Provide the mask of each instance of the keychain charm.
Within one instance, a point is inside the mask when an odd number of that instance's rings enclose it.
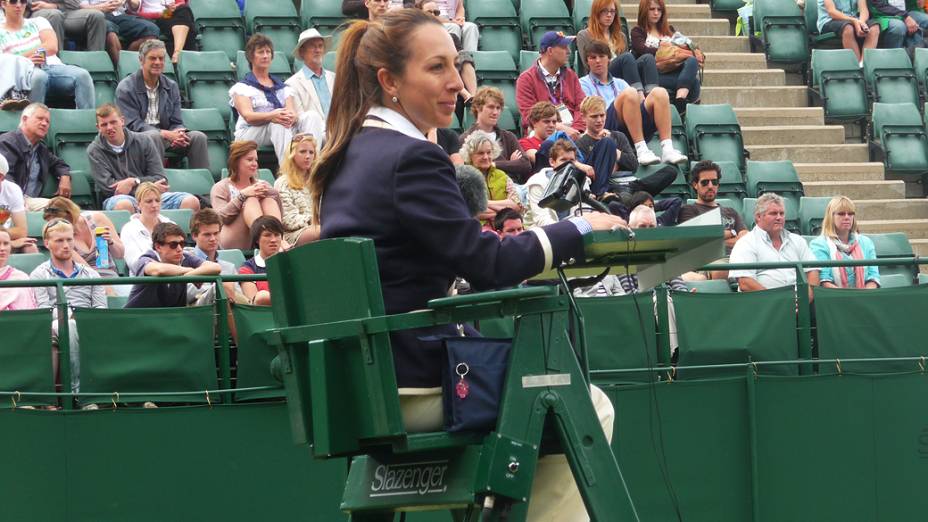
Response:
[[[464,378],[470,370],[466,363],[460,363],[456,366],[455,370],[460,379],[455,388],[455,392],[459,399],[465,399],[469,393],[469,385],[465,382]]]

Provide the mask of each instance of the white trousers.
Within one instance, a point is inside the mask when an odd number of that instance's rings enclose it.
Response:
[[[316,139],[317,145],[320,149],[324,140],[324,123],[319,115],[313,111],[307,111],[299,115],[298,121],[291,129],[275,123],[270,123],[260,126],[249,126],[237,129],[234,136],[236,140],[249,140],[257,142],[259,146],[272,145],[280,165],[282,164],[289,151],[290,143],[294,135],[300,133],[311,133]]]

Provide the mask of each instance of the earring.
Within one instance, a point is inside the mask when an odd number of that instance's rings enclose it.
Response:
[[[399,101],[397,97],[395,96],[392,97],[392,102],[394,103],[398,103]]]

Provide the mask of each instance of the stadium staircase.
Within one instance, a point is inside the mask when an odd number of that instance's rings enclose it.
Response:
[[[863,232],[877,233],[902,232],[908,235],[916,255],[928,255],[928,200],[920,196],[920,187],[909,188],[911,199],[906,199],[906,184],[902,180],[886,180],[882,163],[869,161],[867,145],[859,138],[859,130],[841,125],[825,125],[823,108],[808,106],[807,90],[800,75],[769,67],[762,53],[752,53],[746,36],[734,36],[734,25],[730,19],[712,15],[709,5],[692,0],[668,0],[671,25],[697,42],[706,54],[701,102],[709,104],[729,103],[734,107],[741,126],[745,145],[752,160],[792,160],[803,183],[806,196],[846,195],[857,202],[859,223]],[[637,17],[637,4],[623,4],[622,11],[633,26]]]

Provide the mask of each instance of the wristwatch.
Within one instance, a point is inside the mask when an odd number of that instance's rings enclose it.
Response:
[[[135,180],[136,186],[140,185],[141,183],[140,178],[138,177],[134,177],[136,178],[132,178]]]

